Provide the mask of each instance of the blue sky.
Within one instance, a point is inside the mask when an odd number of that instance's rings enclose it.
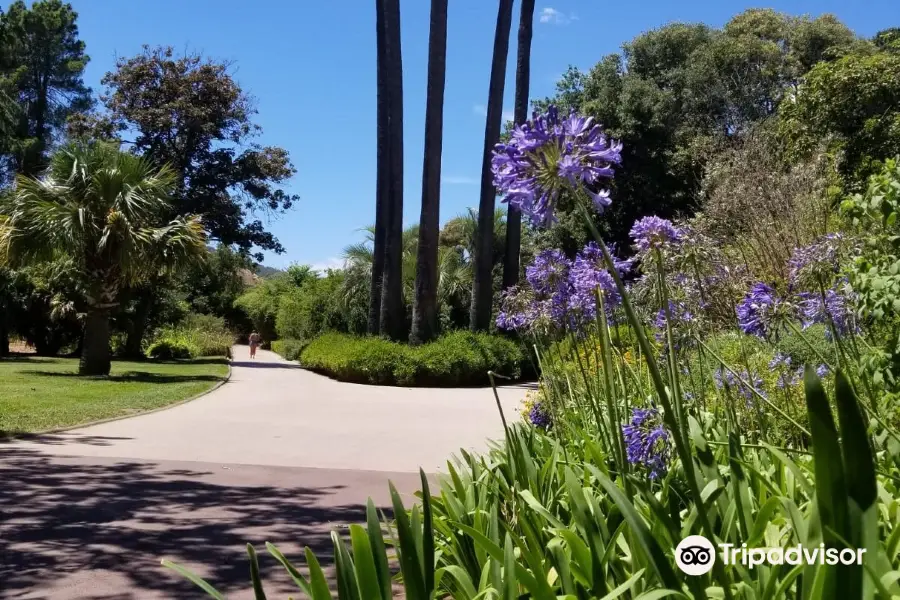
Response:
[[[374,221],[375,147],[375,2],[367,0],[70,0],[79,13],[79,25],[91,59],[85,81],[98,91],[101,77],[114,66],[116,57],[137,54],[142,44],[175,46],[233,62],[235,79],[255,98],[263,133],[258,142],[287,148],[298,172],[287,188],[302,197],[293,210],[268,224],[288,251],[280,256],[268,254],[265,263],[280,268],[296,261],[320,266],[337,265],[343,247],[362,238],[358,229]],[[532,59],[532,98],[552,94],[555,82],[570,64],[585,70],[641,32],[672,21],[701,21],[718,27],[739,11],[761,4],[730,0],[600,2],[589,0],[547,0],[536,5]],[[450,0],[449,12],[441,209],[442,222],[477,205],[481,150],[496,10],[496,0]],[[405,223],[417,223],[420,202],[429,14],[428,0],[401,0],[404,75]],[[900,25],[900,2],[893,0],[769,0],[765,6],[793,14],[834,13],[860,35],[870,36],[882,28]],[[516,2],[504,108],[512,114],[518,1]]]

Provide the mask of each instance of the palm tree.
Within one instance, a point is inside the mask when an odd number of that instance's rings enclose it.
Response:
[[[429,51],[422,195],[414,302],[410,343],[415,344],[426,342],[436,337],[438,326],[437,317],[439,218],[444,93],[445,83],[447,21],[448,0],[432,0]]]
[[[371,265],[371,272],[369,280],[368,307],[368,323],[367,330],[370,335],[380,334],[381,307],[385,252],[385,243],[387,224],[389,169],[390,162],[388,140],[389,115],[388,111],[389,105],[386,77],[387,67],[387,42],[385,30],[385,21],[384,0],[376,0],[376,59],[377,81],[377,123],[376,192],[376,211],[374,231],[374,259]]]
[[[157,170],[147,160],[121,151],[113,144],[98,142],[68,144],[54,154],[44,176],[39,179],[19,175],[15,191],[0,206],[0,214],[6,215],[0,236],[0,257],[6,256],[15,261],[36,262],[58,253],[68,254],[85,291],[87,307],[84,323],[83,347],[79,369],[81,375],[108,375],[110,368],[110,311],[118,305],[120,293],[126,286],[141,280],[149,268],[158,269],[162,265],[174,266],[194,257],[201,257],[206,250],[204,234],[198,218],[180,218],[164,224],[160,217],[168,208],[168,196],[174,185],[173,172],[167,167]]]
[[[502,107],[505,83],[506,67],[512,16],[513,0],[500,0],[496,25],[484,140],[479,210],[479,227],[475,251],[475,266],[470,314],[470,329],[477,331],[486,331],[490,326],[493,296],[491,245],[493,233],[491,220],[494,213],[496,192],[493,186],[491,167],[491,158],[494,145],[498,142],[502,123]]]
[[[385,239],[384,268],[381,298],[381,314],[380,333],[396,340],[405,339],[406,319],[403,303],[402,257],[403,211],[403,103],[402,68],[399,0],[383,0],[384,16],[384,30],[386,41],[386,60],[385,84],[388,94],[388,127],[389,167],[387,203],[387,222]]]
[[[524,123],[527,119],[530,78],[530,61],[533,19],[535,0],[522,0],[520,15],[518,34],[515,98],[514,103],[514,123],[519,124]],[[518,284],[520,272],[521,230],[521,212],[517,207],[510,205],[508,210],[506,234],[506,246],[504,258],[503,283],[503,290]]]

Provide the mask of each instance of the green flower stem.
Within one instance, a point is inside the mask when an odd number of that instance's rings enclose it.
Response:
[[[763,395],[756,390],[750,383],[746,381],[733,369],[725,362],[723,358],[713,351],[696,335],[695,338],[701,346],[705,348],[720,364],[724,368],[730,372],[738,381],[749,389],[759,398],[769,405],[780,415],[806,435],[811,435],[808,431]]]
[[[702,510],[701,493],[695,471],[692,454],[684,436],[684,432],[679,429],[677,419],[669,395],[668,390],[653,356],[652,348],[645,331],[633,308],[628,293],[603,240],[582,202],[576,202],[593,237],[597,241],[607,267],[615,282],[627,317],[635,331],[640,346],[644,354],[649,371],[664,411],[664,417],[671,431],[675,445],[685,473],[691,495],[698,504],[698,516],[702,529],[709,539],[714,540],[716,536],[705,510]],[[720,582],[726,600],[733,600],[729,580],[720,562],[716,561],[714,568],[716,579]],[[698,595],[701,599],[707,597],[701,588]]]

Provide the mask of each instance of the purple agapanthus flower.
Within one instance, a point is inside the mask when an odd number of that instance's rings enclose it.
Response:
[[[767,339],[774,331],[775,322],[783,302],[777,295],[774,289],[766,283],[760,282],[754,285],[746,296],[738,305],[736,309],[739,327],[744,333]]]
[[[791,357],[778,352],[768,364],[769,369],[778,373],[776,385],[779,389],[791,388],[797,385],[801,379],[803,371],[802,367],[794,369]]]
[[[515,127],[508,143],[495,145],[492,158],[492,169],[495,186],[506,202],[517,207],[536,225],[546,225],[553,222],[555,205],[564,186],[585,189],[600,211],[610,205],[609,192],[598,187],[600,181],[613,177],[613,166],[621,162],[621,144],[609,140],[600,127],[591,118],[573,114],[561,120],[556,106],[550,106],[544,115],[534,114],[532,120]]]
[[[592,242],[585,247],[576,257],[570,270],[571,304],[595,315],[598,291],[602,294],[605,305],[610,309],[619,304],[621,299],[613,278],[607,268],[600,248],[597,244]],[[630,265],[625,261],[619,261],[611,251],[613,262],[617,269],[626,270]]]
[[[646,252],[652,249],[658,250],[674,246],[681,242],[683,235],[682,230],[674,225],[671,221],[654,216],[648,216],[640,219],[634,223],[630,233],[640,251]]]
[[[540,252],[535,258],[534,262],[526,268],[526,279],[536,293],[550,295],[561,291],[568,285],[570,263],[561,250],[551,249]]]
[[[823,293],[804,293],[798,294],[800,311],[803,318],[803,327],[807,328],[815,324],[824,324],[826,328],[826,339],[832,339],[832,327],[842,336],[858,330],[858,326],[854,318],[853,310],[849,305],[848,299],[842,291],[832,287]]]
[[[552,418],[549,410],[542,401],[537,401],[532,406],[528,414],[528,421],[534,426],[545,430],[549,429],[552,423]]]
[[[740,377],[736,377],[732,371],[721,367],[714,372],[714,381],[717,387],[722,388],[728,387],[730,389],[735,391],[743,397],[748,405],[756,398],[756,394],[766,397],[763,380],[757,376],[752,376],[750,372],[744,369],[739,373]]]
[[[817,375],[821,378],[825,377],[829,372],[829,369],[827,365],[823,364],[822,364],[817,367],[815,371]]]
[[[690,333],[685,334],[688,325],[695,321],[695,317],[686,304],[682,302],[678,302],[671,300],[669,302],[669,315],[673,318],[672,327],[675,344],[678,349],[683,348],[683,342],[690,339]],[[667,342],[667,319],[666,310],[662,308],[657,312],[654,322],[655,327],[657,330],[655,336],[658,342],[664,344]]]
[[[665,475],[667,471],[671,453],[671,446],[670,435],[663,425],[661,412],[654,408],[634,408],[630,422],[622,427],[623,436],[626,446],[627,459],[629,463],[642,466],[648,470],[650,479],[656,479]]]

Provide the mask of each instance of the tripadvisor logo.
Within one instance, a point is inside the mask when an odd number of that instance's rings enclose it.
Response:
[[[809,548],[802,545],[791,546],[786,548],[777,547],[769,548],[764,547],[748,548],[746,544],[737,545],[730,543],[720,543],[718,547],[724,564],[729,565],[739,564],[751,568],[762,565],[817,565],[861,565],[866,548],[826,548],[824,544]],[[716,553],[714,546],[706,537],[693,535],[682,540],[675,549],[675,560],[678,567],[688,575],[701,575],[710,571],[715,563]]]

